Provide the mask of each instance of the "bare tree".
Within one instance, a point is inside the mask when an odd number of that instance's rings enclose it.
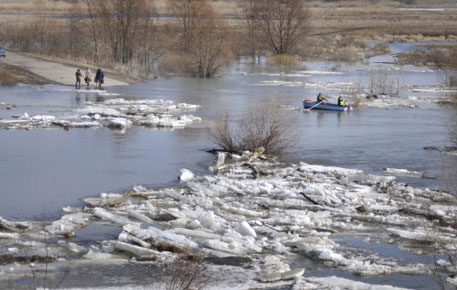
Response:
[[[94,8],[104,33],[104,38],[108,44],[108,46],[111,50],[112,56],[115,61],[125,64],[129,63],[134,55],[134,51],[137,47],[138,33],[139,28],[146,23],[150,23],[149,20],[152,10],[151,6],[147,0],[95,0],[92,6],[90,0],[86,2],[88,9]]]
[[[261,43],[260,26],[258,16],[259,14],[257,10],[258,6],[255,1],[249,0],[239,0],[239,6],[243,14],[244,19],[243,32],[243,43],[247,52],[252,58],[252,62],[256,62],[256,57],[259,53],[262,47]]]
[[[403,87],[403,75],[399,71],[393,72],[389,71],[386,69],[381,69],[379,70],[371,70],[369,73],[370,78],[369,79],[369,85],[370,95],[380,94],[383,95],[389,95],[395,97],[399,97],[401,90]]]
[[[169,8],[172,13],[177,16],[178,25],[180,26],[179,33],[179,37],[181,40],[181,47],[182,51],[186,54],[190,54],[192,44],[196,31],[202,27],[202,23],[205,19],[209,13],[212,13],[212,11],[206,0],[169,0]]]
[[[98,46],[99,48],[98,39],[98,35],[97,26],[95,18],[94,11],[95,10],[93,6],[95,1],[91,0],[85,0],[86,5],[88,14],[89,14],[89,24],[91,36],[94,43],[94,60],[98,62]]]
[[[310,26],[309,22],[310,18],[309,12],[306,8],[303,0],[260,0],[256,1],[253,1],[255,6],[251,10],[256,13],[249,17],[254,17],[258,22],[266,42],[268,43],[270,51],[276,54],[293,54],[297,48],[298,42],[309,32]]]
[[[227,37],[228,29],[215,15],[212,11],[208,11],[208,13],[196,32],[195,42],[192,47],[192,51],[196,56],[197,62],[198,64],[197,69],[199,77],[211,77],[223,66],[231,59],[231,52],[227,43]]]
[[[183,53],[192,64],[191,72],[195,75],[201,77],[211,77],[233,57],[228,42],[230,33],[227,27],[221,18],[217,16],[207,0],[171,0],[169,5],[172,13],[177,14],[178,28],[178,36],[181,44],[178,53]]]

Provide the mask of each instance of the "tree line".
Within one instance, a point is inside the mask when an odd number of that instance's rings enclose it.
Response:
[[[20,25],[16,23],[3,23],[0,31],[0,35],[9,46],[19,50],[69,58],[95,64],[134,70],[143,75],[147,75],[159,67],[162,71],[172,73],[182,73],[200,77],[211,77],[235,57],[242,55],[258,56],[267,55],[297,54],[302,47],[301,43],[308,32],[310,15],[303,0],[241,0],[237,2],[240,13],[236,19],[227,18],[217,13],[209,0],[166,0],[168,18],[158,17],[153,0],[79,0],[74,3],[74,9],[62,20],[45,17]]]

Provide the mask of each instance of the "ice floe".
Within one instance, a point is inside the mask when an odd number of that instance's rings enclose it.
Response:
[[[385,174],[389,175],[400,176],[415,178],[430,178],[430,177],[426,172],[412,171],[405,169],[388,168],[384,168],[383,170]]]
[[[121,98],[109,99],[102,102],[86,102],[86,107],[75,109],[71,117],[67,112],[59,117],[48,115],[39,115],[29,116],[26,112],[21,115],[16,115],[11,119],[4,119],[0,120],[0,129],[41,129],[55,127],[63,127],[67,130],[73,128],[91,128],[105,127],[116,129],[124,130],[133,125],[144,126],[154,128],[163,128],[167,129],[182,128],[190,124],[200,122],[201,118],[188,114],[188,112],[194,111],[200,107],[195,105],[164,100],[128,100]]]
[[[387,245],[396,245],[404,251],[431,251],[439,246],[429,247],[430,243],[451,249],[457,245],[457,230],[453,226],[457,217],[456,200],[451,194],[438,190],[414,188],[396,180],[394,176],[380,176],[368,174],[360,170],[305,164],[284,164],[273,159],[261,158],[250,164],[258,170],[258,177],[248,168],[233,166],[208,175],[195,175],[183,169],[179,186],[154,189],[138,185],[128,194],[103,193],[98,197],[83,199],[88,205],[82,208],[67,208],[62,218],[47,225],[43,228],[33,223],[22,224],[1,219],[0,224],[6,229],[0,232],[0,249],[20,249],[25,246],[30,252],[42,254],[43,235],[56,239],[69,236],[78,238],[80,230],[87,226],[109,226],[119,230],[106,241],[99,241],[93,245],[59,242],[59,246],[50,245],[54,258],[66,258],[70,252],[74,259],[94,261],[119,259],[119,255],[153,263],[167,263],[183,253],[200,255],[208,259],[249,259],[244,275],[232,268],[224,269],[236,272],[238,276],[221,277],[221,283],[230,279],[245,279],[237,284],[237,289],[287,286],[293,289],[319,289],[355,283],[357,289],[396,289],[391,286],[373,285],[335,277],[327,279],[311,277],[313,269],[299,263],[300,259],[307,259],[313,263],[359,276],[402,275],[428,275],[428,266],[419,261],[405,262],[400,257],[376,247],[347,244],[337,239],[339,235],[359,236],[376,239]],[[219,163],[225,162],[225,154],[219,154]],[[20,242],[23,235],[34,241]],[[210,270],[218,268],[210,263]],[[193,178],[182,178],[188,174]]]

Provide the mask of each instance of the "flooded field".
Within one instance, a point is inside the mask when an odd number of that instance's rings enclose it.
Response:
[[[122,192],[134,185],[144,185],[156,188],[178,185],[178,177],[183,167],[195,173],[209,174],[208,169],[215,157],[205,151],[214,147],[207,129],[216,118],[227,111],[236,116],[248,108],[273,97],[279,97],[281,104],[295,116],[296,123],[292,124],[299,136],[298,144],[279,157],[285,162],[314,164],[364,170],[366,174],[397,175],[397,181],[404,182],[417,188],[441,188],[445,186],[443,168],[444,159],[455,158],[432,150],[423,150],[427,146],[442,147],[449,144],[448,125],[456,110],[437,104],[449,90],[442,86],[442,74],[427,67],[398,67],[392,64],[392,56],[373,57],[367,64],[356,64],[323,62],[303,63],[299,69],[286,72],[275,71],[264,63],[253,65],[247,60],[236,61],[227,73],[211,80],[180,77],[166,78],[129,86],[108,88],[102,92],[91,90],[76,91],[68,87],[52,85],[4,87],[0,88],[0,141],[0,190],[2,197],[0,216],[12,220],[59,220],[64,206],[81,206],[83,198],[97,196],[101,193]],[[113,119],[103,119],[103,115],[121,98],[128,101],[169,100],[176,104],[199,105],[177,115],[188,114],[202,118],[178,127],[141,125],[137,119],[132,119],[132,124],[114,129],[109,127]],[[374,100],[364,100],[350,113],[303,111],[300,104],[304,98],[314,98],[320,92],[335,98],[343,94],[349,103],[356,101],[357,95],[367,91],[375,71],[385,72],[398,83],[399,96],[380,96]],[[418,285],[411,285],[407,269],[402,273],[393,273],[385,278],[372,277],[365,279],[356,278],[352,271],[331,268],[333,264],[315,268],[309,276],[333,275],[370,283],[427,289],[431,286],[427,274],[414,277]],[[409,263],[420,263],[421,257],[387,243],[384,235],[379,243],[364,241],[365,237],[340,235],[333,238],[341,247],[356,248],[374,248],[380,255],[401,256]],[[89,121],[79,114],[97,106],[103,107],[99,126],[80,128],[56,125],[56,120]],[[393,53],[411,49],[411,45],[396,43],[391,45]],[[26,127],[44,121],[43,116],[53,116],[53,120],[38,128]],[[120,230],[108,230],[105,239],[116,238]],[[86,234],[78,232],[77,238],[87,241],[92,232],[88,229]],[[312,262],[296,260],[296,265],[316,265]],[[165,112],[176,113],[168,107]],[[405,172],[418,174],[401,174]]]

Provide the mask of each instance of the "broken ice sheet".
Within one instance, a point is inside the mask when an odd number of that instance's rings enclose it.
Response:
[[[275,160],[261,159],[251,164],[264,173],[255,180],[249,170],[236,167],[207,176],[195,175],[192,179],[177,186],[158,189],[135,187],[146,198],[132,202],[129,198],[112,208],[103,206],[110,201],[122,199],[122,194],[103,193],[99,198],[85,199],[96,207],[87,207],[83,214],[74,209],[68,210],[67,216],[48,226],[55,234],[74,228],[78,238],[78,228],[85,223],[88,214],[90,224],[110,225],[123,231],[109,237],[110,241],[98,241],[86,255],[93,259],[106,258],[110,259],[118,253],[126,253],[130,256],[150,258],[157,261],[197,249],[201,255],[226,259],[231,256],[245,257],[252,260],[251,266],[256,269],[251,277],[260,277],[264,281],[280,281],[284,283],[286,278],[297,279],[306,271],[307,267],[291,267],[298,259],[306,257],[314,263],[356,275],[369,276],[400,274],[424,275],[427,267],[413,259],[402,261],[404,247],[400,250],[392,247],[404,246],[406,241],[429,242],[425,231],[433,229],[433,235],[442,237],[437,242],[457,243],[453,237],[456,233],[455,229],[435,223],[423,217],[428,213],[432,213],[444,222],[454,217],[454,207],[436,203],[437,196],[441,199],[448,194],[439,191],[411,187],[396,181],[395,177],[370,175],[358,170],[302,164],[282,164]],[[268,256],[276,256],[285,266],[276,272],[266,272],[255,263],[266,261]],[[334,238],[342,235],[361,236],[377,240],[381,244],[360,242],[354,237],[348,242]],[[8,248],[14,248],[14,240],[9,239]],[[75,251],[79,250],[69,243],[69,250]],[[419,223],[424,231],[416,230]],[[412,194],[413,198],[404,194]]]
[[[180,103],[164,100],[126,100],[122,98],[115,99],[109,99],[102,102],[85,102],[86,107],[75,109],[73,115],[68,115],[67,111],[59,112],[59,116],[45,115],[35,115],[30,117],[27,113],[15,116],[12,120],[4,119],[0,120],[0,129],[17,129],[21,130],[38,129],[43,129],[57,127],[62,127],[68,130],[72,128],[106,127],[114,129],[125,130],[132,125],[145,126],[153,128],[163,128],[167,129],[182,128],[190,124],[200,122],[201,118],[187,113],[197,110],[200,106],[190,104]]]

